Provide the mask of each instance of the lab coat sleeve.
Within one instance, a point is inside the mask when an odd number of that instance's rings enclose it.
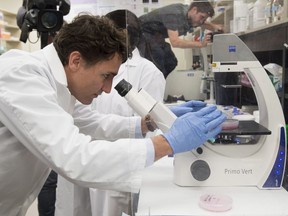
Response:
[[[18,68],[8,73],[0,79],[0,120],[19,141],[19,149],[27,149],[48,166],[70,181],[81,186],[115,190],[137,192],[141,183],[141,177],[140,172],[145,167],[146,159],[146,147],[144,139],[123,139],[112,142],[101,140],[92,141],[91,137],[79,132],[79,128],[74,125],[74,120],[70,114],[63,109],[59,104],[54,82],[42,68],[34,69],[28,65],[29,68]],[[69,98],[64,95],[61,99]]]
[[[113,114],[101,114],[95,110],[92,110],[90,105],[84,105],[77,101],[73,115],[75,123],[80,129],[81,133],[87,134],[91,136],[95,139],[99,139],[114,140],[122,138],[142,138],[141,125],[141,119],[139,116],[131,117],[125,117]]]

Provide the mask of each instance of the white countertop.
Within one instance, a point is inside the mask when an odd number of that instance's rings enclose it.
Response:
[[[139,202],[137,216],[153,215],[188,216],[205,216],[210,215],[227,216],[225,215],[234,216],[288,216],[288,193],[285,189],[275,190],[261,190],[256,187],[182,187],[178,186],[173,183],[173,158],[166,157],[156,162],[153,166],[148,168],[144,171],[143,182],[140,192]],[[233,201],[232,209],[225,212],[213,212],[199,208],[199,197],[207,193],[212,194],[221,194],[230,196]]]

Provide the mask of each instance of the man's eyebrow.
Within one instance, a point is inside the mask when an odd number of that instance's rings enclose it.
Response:
[[[118,75],[117,74],[117,72],[110,72],[108,73],[114,76]]]

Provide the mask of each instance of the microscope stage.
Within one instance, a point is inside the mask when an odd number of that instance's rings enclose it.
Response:
[[[271,131],[254,121],[239,121],[239,125],[237,129],[229,130],[222,130],[220,134],[218,135],[270,135],[271,133]]]

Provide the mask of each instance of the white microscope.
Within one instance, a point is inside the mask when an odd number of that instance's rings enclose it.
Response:
[[[246,45],[235,34],[222,34],[214,36],[214,41],[212,47],[213,59],[212,70],[215,74],[216,84],[218,75],[224,74],[240,76],[239,74],[244,74],[249,79],[249,83],[254,91],[260,113],[259,124],[254,121],[240,121],[237,129],[225,131],[221,132],[214,142],[208,142],[195,150],[174,155],[174,183],[180,186],[256,186],[261,189],[277,189],[281,187],[284,176],[286,157],[286,147],[285,122],[280,102],[272,83],[265,71],[254,55]],[[163,103],[155,100],[146,92],[142,89],[139,91],[133,89],[131,84],[122,79],[115,87],[119,94],[127,99],[129,104],[141,117],[150,114],[160,129],[164,132],[170,128],[176,117]],[[239,88],[239,85],[230,84],[228,85],[221,83],[220,88],[230,86]],[[223,95],[216,95],[216,104],[217,98],[223,97]],[[221,75],[217,82],[221,82]],[[228,88],[228,93],[233,91]]]
[[[281,188],[285,170],[286,148],[285,122],[279,98],[267,74],[257,59],[248,47],[234,34],[221,34],[214,36],[214,41],[212,45],[212,51],[213,57],[212,70],[215,76],[223,74],[234,75],[238,77],[244,74],[249,80],[251,87],[254,91],[257,102],[260,115],[259,120],[259,124],[254,121],[239,121],[238,129],[223,131],[219,134],[214,143],[207,143],[195,150],[175,155],[174,168],[174,182],[180,186],[256,186],[261,189],[276,189]],[[216,93],[216,104],[218,99],[223,96]],[[224,88],[231,85],[225,85],[221,83],[219,88]],[[233,89],[228,89],[229,93]]]

